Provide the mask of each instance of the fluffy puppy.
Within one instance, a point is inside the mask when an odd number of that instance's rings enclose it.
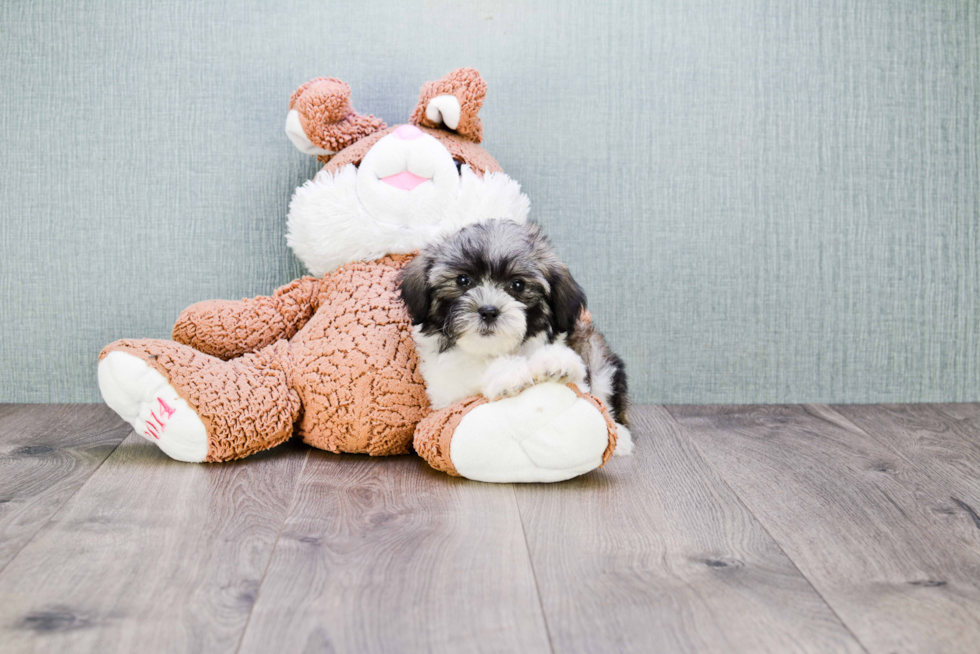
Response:
[[[628,454],[632,447],[628,426],[628,399],[625,366],[591,322],[585,309],[586,297],[537,225],[504,220],[492,220],[467,227],[426,247],[401,273],[400,292],[413,320],[415,345],[420,356],[420,367],[432,405],[438,410],[468,396],[481,394],[492,400],[515,395],[539,381],[574,382],[603,401],[614,419],[620,426],[617,454]]]

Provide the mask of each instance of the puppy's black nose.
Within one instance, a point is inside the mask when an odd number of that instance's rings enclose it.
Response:
[[[500,311],[497,307],[488,305],[487,306],[483,306],[478,309],[478,314],[483,320],[487,322],[491,322],[499,316]]]

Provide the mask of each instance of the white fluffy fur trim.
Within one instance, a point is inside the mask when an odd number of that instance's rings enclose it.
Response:
[[[626,426],[616,422],[617,432],[617,444],[613,455],[620,456],[627,456],[632,455],[634,448],[634,444],[630,430]]]
[[[357,168],[351,164],[335,174],[324,171],[297,189],[291,201],[287,225],[287,244],[313,275],[321,276],[348,262],[372,260],[388,254],[404,254],[417,250],[438,237],[451,233],[468,224],[503,218],[525,223],[530,209],[530,202],[516,181],[501,173],[488,173],[481,179],[467,166],[463,166],[458,195],[445,208],[439,223],[426,226],[409,226],[387,223],[370,215],[359,200],[356,189]]]

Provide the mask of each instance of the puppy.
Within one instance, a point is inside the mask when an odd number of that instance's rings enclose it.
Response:
[[[400,294],[413,320],[413,334],[420,359],[420,367],[433,408],[440,409],[468,396],[481,394],[491,400],[512,396],[538,382],[574,383],[605,402],[614,420],[620,425],[617,454],[628,454],[632,448],[629,430],[627,383],[624,362],[610,350],[603,336],[595,329],[585,310],[586,297],[537,225],[494,220],[469,226],[427,247],[401,272]]]

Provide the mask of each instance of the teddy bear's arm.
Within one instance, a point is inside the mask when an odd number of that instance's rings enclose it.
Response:
[[[280,339],[289,339],[307,322],[317,309],[321,280],[306,276],[278,289],[270,296],[261,296],[240,301],[220,300],[203,301],[192,305],[182,312],[173,328],[173,339],[207,354],[226,360],[260,349]]]

